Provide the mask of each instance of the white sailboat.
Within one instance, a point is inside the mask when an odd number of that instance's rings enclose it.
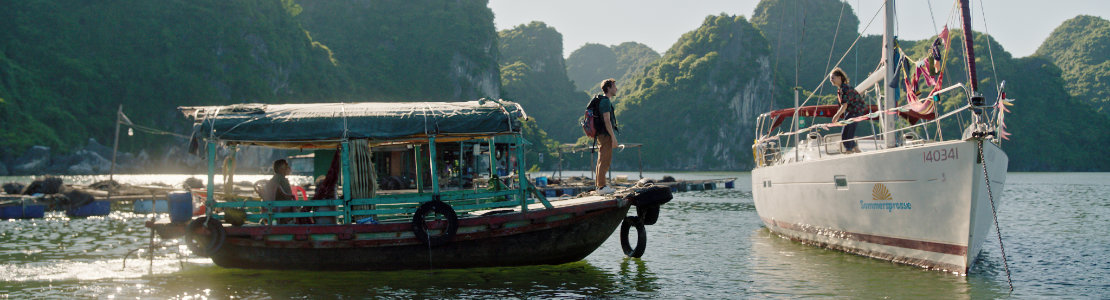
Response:
[[[876,89],[878,105],[871,108],[871,114],[853,120],[863,122],[878,118],[882,128],[875,135],[856,138],[863,153],[843,153],[838,133],[821,136],[818,126],[798,128],[798,117],[830,116],[838,107],[834,105],[797,107],[787,109],[761,114],[753,150],[757,166],[752,170],[753,198],[759,216],[771,232],[806,243],[870,257],[962,274],[966,274],[973,265],[994,223],[994,205],[998,205],[1006,180],[1008,158],[1000,145],[1005,135],[1003,118],[1008,101],[1000,90],[994,105],[984,105],[983,97],[978,93],[967,0],[958,0],[963,18],[963,37],[968,57],[969,83],[934,87],[929,96],[898,107],[896,92],[889,83],[897,80],[895,70],[901,68],[893,39],[894,1],[888,0],[885,5],[886,15],[882,63],[876,72],[856,88],[861,94]],[[939,121],[963,113],[972,119],[959,139],[921,138],[916,134],[931,125],[939,132]],[[932,113],[919,109],[931,105],[932,95],[949,92],[962,93],[968,97],[968,105],[938,117],[934,104]],[[896,126],[896,115],[908,119],[908,125]],[[787,118],[793,119],[794,126],[779,126]]]

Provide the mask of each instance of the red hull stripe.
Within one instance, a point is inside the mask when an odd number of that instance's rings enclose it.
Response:
[[[958,245],[907,239],[866,234],[835,230],[826,228],[819,228],[812,226],[801,226],[796,224],[766,219],[764,218],[764,223],[773,226],[796,231],[832,237],[838,239],[851,240],[875,244],[939,253],[953,255],[966,256],[967,252],[967,247]]]

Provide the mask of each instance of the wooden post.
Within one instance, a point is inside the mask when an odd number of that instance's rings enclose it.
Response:
[[[208,177],[206,191],[206,200],[205,204],[206,208],[206,216],[210,216],[215,212],[214,203],[215,205],[214,195],[215,191],[214,180],[216,152],[216,142],[209,140],[211,141],[207,141]]]
[[[417,189],[418,193],[423,193],[423,184],[421,166],[422,153],[420,145],[414,145],[415,156],[415,172]]]
[[[517,151],[518,175],[517,173],[518,181],[518,187],[520,190],[519,195],[522,208],[522,212],[527,212],[528,203],[526,199],[527,195],[527,191],[529,184],[526,174],[526,170],[524,150],[524,139],[522,134],[517,134]]]
[[[432,191],[433,195],[438,195],[439,191],[439,185],[437,169],[437,164],[436,160],[437,156],[435,142],[435,137],[431,136],[429,139],[429,167],[432,186],[433,184]]]
[[[120,104],[118,108],[116,121],[115,124],[115,134],[114,138],[112,159],[111,164],[109,176],[109,182],[112,182],[114,179],[114,172],[115,168],[118,149],[118,142],[122,111],[122,104]],[[107,200],[111,200],[113,189],[109,189],[108,192]]]
[[[351,200],[352,200],[351,189],[351,185],[352,181],[350,169],[350,150],[348,141],[343,141],[341,144],[341,159],[342,181],[341,181],[343,190],[344,210],[344,222],[347,224],[354,224],[350,213],[352,209]]]

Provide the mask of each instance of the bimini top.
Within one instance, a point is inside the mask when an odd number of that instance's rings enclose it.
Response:
[[[516,102],[482,99],[477,101],[459,102],[426,102],[394,103],[378,102],[344,103],[284,104],[241,104],[225,106],[199,106],[178,108],[186,117],[194,120],[194,137],[225,141],[264,144],[299,142],[341,141],[347,139],[368,139],[384,141],[427,138],[431,136],[456,137],[488,136],[521,132],[519,118],[527,117],[524,111]]]

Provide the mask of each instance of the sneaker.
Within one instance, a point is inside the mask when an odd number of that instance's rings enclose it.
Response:
[[[607,195],[612,194],[616,191],[614,189],[608,186],[605,186],[597,190],[600,195]]]

